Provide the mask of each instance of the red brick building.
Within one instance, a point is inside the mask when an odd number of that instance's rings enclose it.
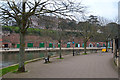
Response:
[[[25,46],[26,47],[40,47],[40,42],[42,44],[43,42],[44,46],[41,47],[45,47],[47,44],[47,47],[59,47],[58,42],[57,40],[52,40],[51,38],[38,36],[32,35],[26,35]],[[0,41],[2,44],[0,46],[3,47],[14,48],[18,48],[20,43],[19,39],[19,37],[20,39],[19,34],[13,33],[11,34],[6,36],[2,36],[2,40],[1,38]],[[105,47],[106,43],[104,42],[94,42],[88,41],[87,43],[87,47]],[[62,47],[73,47],[73,43],[72,44],[73,40],[74,39],[71,39],[67,40],[62,40]],[[75,44],[74,45],[76,47],[84,47],[84,44],[82,39],[76,38],[74,40]],[[111,43],[109,43],[110,45],[111,47]]]

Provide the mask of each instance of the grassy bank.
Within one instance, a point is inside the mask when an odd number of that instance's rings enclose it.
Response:
[[[82,55],[87,55],[89,53],[82,53]]]
[[[0,69],[0,77],[8,73],[9,72],[10,72],[14,71],[18,69],[18,64],[17,64],[4,68]],[[38,59],[33,59],[25,62],[25,65],[28,63],[37,61],[42,59],[44,58],[36,58]]]
[[[18,64],[15,64],[17,65],[7,67],[2,69],[0,69],[0,77],[6,74],[7,73],[18,69]]]

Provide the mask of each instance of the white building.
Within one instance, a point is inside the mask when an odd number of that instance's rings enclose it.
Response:
[[[118,24],[120,24],[120,0],[118,3]]]

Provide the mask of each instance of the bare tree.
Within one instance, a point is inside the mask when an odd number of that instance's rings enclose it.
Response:
[[[56,22],[57,18],[56,17],[49,15],[50,16],[46,15],[41,15],[40,17],[39,15],[38,21],[39,27],[44,26],[44,28],[49,29],[57,28],[56,27],[57,20]]]
[[[103,17],[99,16],[98,17],[99,25],[104,26],[109,23],[111,22],[111,21]]]
[[[97,26],[96,28],[97,24],[96,26],[97,19],[96,16],[92,16],[94,15],[90,16],[88,17],[90,18],[84,17],[82,18],[84,18],[84,22],[79,22],[77,28],[78,32],[80,32],[80,34],[83,38],[84,44],[84,52],[86,55],[86,49],[88,40],[89,40],[94,37],[94,36],[97,32]]]
[[[102,33],[98,34],[102,36],[99,36],[101,41],[105,41],[106,43],[106,52],[108,52],[108,42],[112,40],[114,37],[115,39],[115,35],[116,37],[118,33],[117,29],[118,31],[117,25],[118,27],[117,23],[113,22],[111,22],[111,20],[106,19],[103,17],[99,17],[99,21],[100,27],[99,28],[101,32]]]
[[[47,29],[44,33],[44,37],[45,36],[48,38],[44,40],[46,41],[45,45],[46,49],[45,56],[45,63],[51,62],[49,60],[50,54],[49,56],[47,48],[48,46],[47,45],[49,40],[50,42],[51,38],[51,34],[53,33],[48,32],[48,31]]]
[[[68,27],[67,22],[67,21],[61,18],[59,18],[58,21],[58,31],[57,36],[60,36],[58,37],[57,38],[57,39],[60,45],[60,52],[59,56],[60,60],[62,58],[61,47],[62,49],[62,44],[61,40],[64,39],[65,36],[63,36],[65,33],[65,29]]]
[[[68,16],[72,15],[67,13],[76,12],[83,13],[84,6],[81,5],[81,3],[76,3],[71,0],[64,0],[66,1],[62,0],[32,0],[34,1],[28,0],[22,0],[18,1],[12,0],[13,1],[6,0],[8,1],[4,1],[2,6],[0,6],[1,15],[3,18],[7,18],[11,17],[12,18],[16,21],[18,26],[19,26],[20,38],[20,43],[19,60],[19,66],[18,71],[23,72],[25,72],[24,61],[25,45],[25,36],[26,32],[29,27],[29,26],[31,23],[31,16],[36,15],[38,16],[42,14],[47,14],[51,13],[58,16],[62,15],[63,16]]]

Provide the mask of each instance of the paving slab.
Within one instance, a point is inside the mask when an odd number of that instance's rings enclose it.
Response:
[[[95,54],[81,55],[76,56],[68,55],[64,56],[64,59],[56,59],[56,57],[50,59],[52,63],[46,64],[45,65],[43,60],[30,63],[26,65],[26,69],[29,71],[25,73],[14,74],[16,73],[11,73],[11,72],[3,76],[5,78],[118,78],[118,73],[115,69],[115,65],[114,65],[112,60],[113,54],[111,53],[93,53]]]

